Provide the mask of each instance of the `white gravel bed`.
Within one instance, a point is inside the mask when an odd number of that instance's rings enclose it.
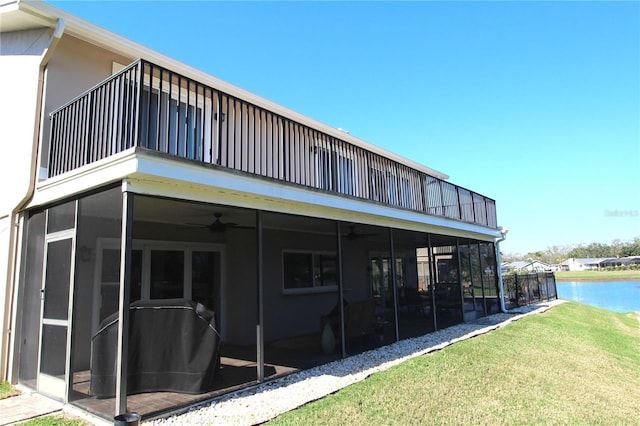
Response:
[[[385,370],[407,360],[445,347],[456,342],[486,333],[530,314],[543,312],[562,301],[557,300],[515,309],[506,314],[500,313],[451,327],[419,337],[405,340],[270,381],[254,387],[231,393],[219,398],[190,408],[182,413],[147,423],[160,426],[178,425],[255,425],[269,420],[280,414],[325,396],[366,378],[373,373]]]

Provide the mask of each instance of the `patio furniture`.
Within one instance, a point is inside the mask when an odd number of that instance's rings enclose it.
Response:
[[[219,334],[216,328],[215,313],[200,304],[186,299],[165,299],[161,300],[136,301],[130,305],[130,330],[129,334],[127,394],[162,391],[179,392],[193,394],[208,392],[214,389],[215,376],[219,366]],[[117,348],[118,318],[117,312],[103,321],[99,330],[92,338],[92,356],[90,394],[97,397],[111,397],[115,395]]]
[[[416,288],[406,287],[408,288],[404,288],[404,300],[406,304],[408,312],[414,312],[422,316],[426,316],[431,309],[431,300],[428,293],[423,294]]]
[[[352,302],[347,302],[345,299],[344,304],[345,326],[344,324],[345,338],[348,348],[350,340],[374,335],[374,324],[375,300],[367,300]],[[329,313],[321,318],[321,333],[326,334],[326,327],[329,326],[337,340],[341,334],[340,331],[340,316],[339,305],[336,305]]]

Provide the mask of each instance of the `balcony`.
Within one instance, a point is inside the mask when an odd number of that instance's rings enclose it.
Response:
[[[53,177],[108,157],[133,147],[138,147],[197,162],[204,163],[346,196],[490,227],[497,228],[495,201],[358,146],[146,61],[139,60],[52,113],[48,177]]]

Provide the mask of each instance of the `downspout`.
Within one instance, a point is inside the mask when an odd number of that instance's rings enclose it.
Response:
[[[3,363],[0,367],[0,377],[5,378],[12,382],[15,382],[13,375],[14,363],[14,357],[9,355],[15,354],[15,339],[13,327],[16,323],[17,308],[16,303],[15,290],[20,260],[19,252],[17,249],[20,245],[20,239],[22,234],[20,212],[27,204],[33,195],[39,172],[38,154],[42,137],[41,132],[42,122],[45,118],[43,113],[44,77],[45,70],[50,59],[64,33],[65,23],[63,19],[59,18],[40,61],[38,76],[38,96],[36,102],[32,150],[31,176],[25,195],[12,211],[10,219],[11,229],[10,228],[9,260],[7,275],[8,281],[6,302],[4,307],[6,326],[2,333],[1,350]]]
[[[506,234],[508,233],[508,229],[506,228],[499,227],[502,237],[495,241],[496,259],[496,264],[498,276],[499,286],[499,292],[500,308],[502,313],[507,313],[506,307],[504,303],[504,295],[503,280],[501,266],[501,257],[500,253],[499,244],[506,239]]]

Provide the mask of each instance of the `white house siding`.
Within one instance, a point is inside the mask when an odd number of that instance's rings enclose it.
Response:
[[[38,104],[39,70],[42,56],[49,42],[49,31],[45,29],[3,33],[0,37],[0,110],[1,147],[3,152],[0,156],[0,176],[3,182],[0,203],[0,327],[2,333],[0,348],[0,379],[6,379],[8,340],[7,330],[10,323],[11,285],[12,266],[11,243],[13,236],[11,225],[14,219],[13,212],[16,208],[27,196],[34,173],[34,139],[37,131],[36,120]]]
[[[10,181],[12,185],[3,185],[2,194],[0,198],[0,218],[8,215],[26,196],[33,170],[27,166],[32,163],[36,123],[40,61],[49,41],[49,32],[45,29],[4,33],[0,38],[0,94],[0,127],[2,131],[2,143],[3,155],[0,155],[0,172],[4,182]]]

